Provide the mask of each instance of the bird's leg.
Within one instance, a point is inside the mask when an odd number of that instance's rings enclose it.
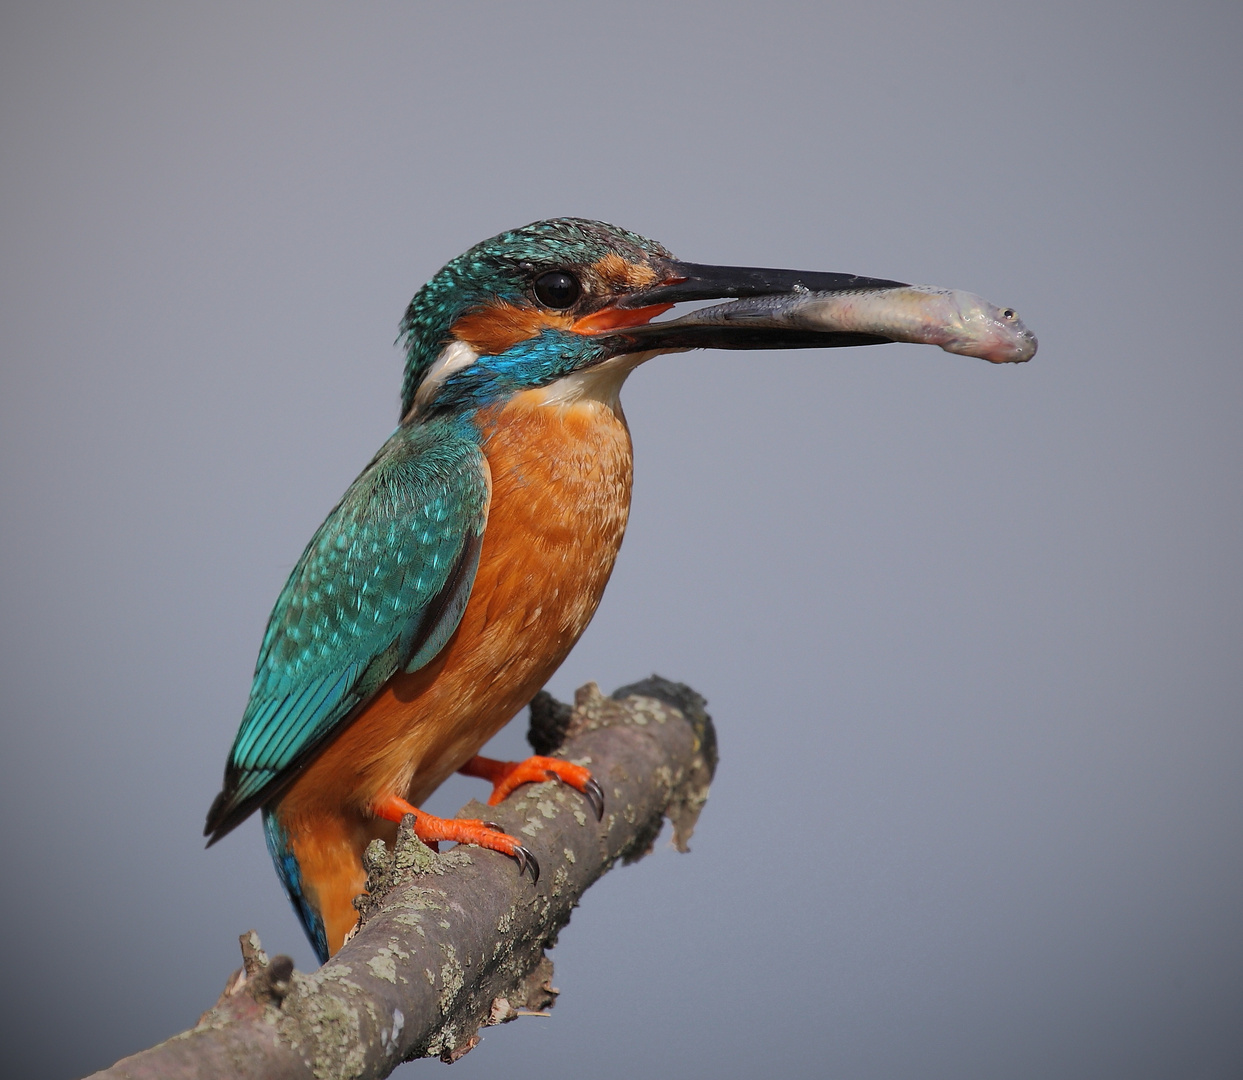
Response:
[[[425,813],[398,796],[391,796],[373,805],[374,816],[400,824],[406,814],[414,816],[414,832],[423,843],[433,846],[439,841],[472,844],[513,857],[518,862],[520,874],[530,869],[533,883],[538,881],[540,870],[538,862],[532,852],[494,823],[473,819],[444,819]]]
[[[503,761],[476,755],[458,770],[462,774],[485,779],[493,784],[493,791],[488,800],[488,805],[497,805],[522,784],[543,782],[550,779],[559,779],[584,794],[599,821],[603,816],[603,791],[587,768],[559,759],[542,756],[532,756],[517,762]]]

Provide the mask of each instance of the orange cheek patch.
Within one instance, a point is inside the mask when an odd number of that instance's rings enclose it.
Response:
[[[467,344],[480,355],[497,355],[506,351],[518,342],[535,337],[547,328],[572,329],[573,321],[570,316],[513,305],[503,301],[470,311],[459,318],[451,330],[453,336]]]
[[[651,267],[644,264],[632,263],[615,253],[609,253],[595,263],[592,268],[605,281],[617,288],[641,288],[655,284],[657,277],[656,272]]]

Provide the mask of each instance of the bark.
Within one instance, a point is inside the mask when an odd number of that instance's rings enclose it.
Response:
[[[385,1078],[401,1061],[433,1055],[451,1063],[478,1043],[478,1029],[551,1008],[557,993],[551,986],[552,966],[546,955],[585,889],[619,861],[631,862],[649,852],[666,816],[673,823],[674,844],[684,852],[717,765],[715,733],[701,698],[687,687],[655,677],[604,697],[593,683],[579,689],[573,709],[541,693],[532,704],[531,742],[540,753],[554,752],[590,768],[606,793],[603,820],[598,823],[582,795],[558,782],[524,786],[497,808],[470,802],[459,815],[494,820],[536,854],[542,870],[537,886],[518,872],[512,859],[469,846],[436,855],[403,826],[392,852],[377,840],[367,852],[368,895],[359,899],[360,927],[337,955],[315,973],[296,972],[289,957],[266,958],[253,931],[242,936],[244,968],[234,974],[221,997],[193,1028],[93,1076],[111,1078]]]

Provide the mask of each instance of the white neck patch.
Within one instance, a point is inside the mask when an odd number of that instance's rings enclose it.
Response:
[[[427,404],[450,375],[475,363],[479,358],[479,354],[466,342],[455,339],[447,344],[429,368],[416,393],[411,412],[418,411]]]
[[[617,356],[597,365],[575,372],[541,388],[540,392],[543,396],[541,405],[570,405],[585,400],[599,401],[614,409],[618,406],[621,387],[628,376],[636,367],[656,355],[660,355],[660,350]]]

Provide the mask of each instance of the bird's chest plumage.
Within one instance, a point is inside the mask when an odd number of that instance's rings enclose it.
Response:
[[[530,391],[480,414],[477,420],[491,475],[491,496],[478,569],[460,626],[441,653],[420,671],[397,674],[310,766],[286,797],[290,812],[304,798],[357,803],[402,792],[416,805],[468,759],[535,694],[565,657],[595,612],[619,550],[628,515],[632,478],[632,454],[629,433],[616,402],[588,396],[569,401],[551,400],[547,391]]]
[[[499,672],[529,664],[522,652],[558,664],[594,615],[620,546],[628,516],[632,479],[632,456],[628,431],[620,414],[604,402],[589,398],[569,404],[544,403],[540,391],[532,391],[481,419],[485,452],[491,470],[492,492],[480,565],[470,603],[477,633],[490,647]]]

